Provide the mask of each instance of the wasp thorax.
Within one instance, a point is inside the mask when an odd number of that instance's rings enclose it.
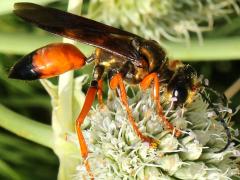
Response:
[[[156,41],[152,40],[146,40],[140,43],[139,51],[142,56],[148,61],[149,68],[149,72],[152,72],[162,68],[163,65],[166,60],[166,54],[164,50]]]

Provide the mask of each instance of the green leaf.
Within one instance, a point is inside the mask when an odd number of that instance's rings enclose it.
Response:
[[[32,141],[43,145],[51,148],[53,145],[53,136],[51,127],[42,123],[32,120],[19,114],[18,114],[2,105],[0,105],[0,115],[1,113],[0,120],[0,126],[20,136]]]
[[[21,179],[20,175],[15,172],[13,168],[12,168],[6,163],[0,159],[0,169],[1,175],[0,173],[0,178],[5,178],[10,179],[8,178],[16,180],[21,180]]]

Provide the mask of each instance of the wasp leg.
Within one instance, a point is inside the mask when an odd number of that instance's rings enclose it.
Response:
[[[205,100],[206,100],[209,105],[213,110],[217,116],[219,121],[220,121],[225,130],[227,137],[227,142],[225,146],[221,149],[215,152],[215,153],[219,153],[223,152],[231,145],[232,141],[232,136],[229,128],[227,124],[224,119],[224,117],[220,114],[218,110],[211,101],[203,92],[199,92],[203,98]],[[217,95],[221,97],[221,95],[216,92],[212,89],[210,88],[206,88],[211,91]],[[225,98],[223,94],[222,101],[225,101]]]
[[[127,94],[125,88],[125,84],[124,86],[122,75],[121,73],[116,73],[118,74],[113,75],[111,79],[109,84],[111,89],[114,90],[118,88],[120,90],[119,95],[121,99],[121,101],[125,107],[127,111],[128,117],[128,119],[133,128],[133,129],[139,138],[143,141],[148,142],[152,147],[152,145],[155,146],[155,142],[156,143],[154,139],[143,135],[140,131],[133,117],[132,112],[128,104]]]
[[[98,84],[98,88],[97,92],[98,102],[100,106],[100,108],[103,108],[104,107],[103,98],[103,79],[101,79],[102,76],[104,72],[104,68],[105,70],[104,66],[98,64],[98,65],[95,66],[93,73],[93,78],[97,80]]]
[[[92,81],[91,85],[88,90],[86,96],[84,104],[82,109],[76,121],[75,127],[77,132],[79,143],[80,145],[81,155],[84,161],[85,166],[87,171],[91,178],[92,179],[93,179],[93,175],[91,171],[90,166],[87,159],[88,155],[88,148],[86,142],[82,133],[81,126],[84,121],[85,118],[90,110],[94,100],[95,96],[97,92],[97,83],[96,81]]]
[[[155,103],[156,103],[158,115],[161,117],[162,120],[160,121],[163,122],[165,127],[173,132],[176,137],[178,137],[182,134],[181,133],[179,130],[175,129],[173,125],[169,122],[165,116],[164,116],[162,107],[160,103],[159,90],[160,85],[159,80],[157,74],[158,73],[152,73],[147,76],[141,81],[140,86],[142,90],[146,90],[151,84],[153,80],[153,92],[152,92]]]
[[[101,78],[98,82],[98,89],[97,94],[98,98],[98,102],[100,106],[100,108],[103,108],[104,107],[103,96],[103,81]]]
[[[76,129],[80,146],[81,151],[81,155],[84,161],[85,166],[88,173],[92,180],[93,179],[94,179],[93,175],[91,171],[89,163],[87,159],[88,155],[88,148],[85,140],[81,130],[81,126],[84,121],[85,118],[90,110],[96,95],[99,91],[99,86],[101,87],[102,80],[101,78],[103,74],[105,68],[99,65],[96,65],[93,72],[93,79],[91,83],[91,85],[88,89],[83,107],[76,121]]]

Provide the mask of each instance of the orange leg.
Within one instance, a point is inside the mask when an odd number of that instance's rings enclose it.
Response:
[[[143,141],[150,143],[150,145],[151,145],[155,146],[155,141],[154,139],[143,135],[138,128],[137,124],[136,123],[133,118],[131,110],[128,104],[127,94],[125,88],[125,86],[123,82],[122,75],[119,73],[118,73],[114,75],[110,81],[110,88],[114,90],[118,88],[119,88],[120,92],[119,97],[120,95],[121,100],[127,111],[128,117],[128,119],[134,130],[138,137]]]
[[[81,130],[81,126],[84,121],[84,120],[86,116],[90,110],[94,100],[96,94],[98,90],[96,83],[90,87],[89,88],[87,92],[85,101],[82,109],[76,121],[76,129],[80,146],[81,151],[81,155],[84,161],[85,166],[88,173],[92,180],[93,179],[94,179],[91,171],[90,166],[87,159],[88,153],[88,148],[85,140]]]
[[[98,102],[100,106],[100,108],[103,108],[104,105],[103,100],[103,80],[101,79],[99,80],[98,81],[98,89],[97,94],[98,98]]]
[[[162,121],[167,129],[171,130],[171,131],[175,132],[174,136],[179,137],[181,134],[182,133],[178,130],[174,130],[174,126],[169,122],[165,116],[164,116],[162,107],[160,103],[159,90],[160,85],[159,80],[157,74],[158,73],[152,73],[150,74],[144,78],[140,84],[140,86],[142,90],[146,90],[151,84],[153,80],[154,85],[153,86],[153,90],[152,94],[154,99],[156,103],[157,109],[157,111],[162,120]]]

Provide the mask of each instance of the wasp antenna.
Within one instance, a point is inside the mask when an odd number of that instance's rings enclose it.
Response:
[[[204,88],[208,90],[212,93],[214,94],[221,99],[221,102],[225,104],[223,105],[226,105],[228,100],[227,101],[227,96],[226,98],[225,94],[220,93],[213,89],[207,86],[204,86]]]
[[[216,153],[220,153],[225,151],[230,145],[232,141],[231,140],[231,134],[229,129],[226,123],[222,117],[220,120],[220,121],[225,130],[225,131],[227,135],[227,143],[224,148],[220,149],[221,150],[214,152]]]
[[[220,150],[215,152],[216,153],[220,153],[226,150],[230,145],[232,141],[231,138],[231,134],[229,129],[226,123],[223,118],[222,118],[220,114],[214,106],[212,102],[210,100],[204,93],[200,92],[199,92],[204,99],[206,100],[209,105],[209,106],[213,108],[213,110],[217,116],[218,116],[219,120],[224,128],[227,136],[227,142],[225,146],[221,149]]]

